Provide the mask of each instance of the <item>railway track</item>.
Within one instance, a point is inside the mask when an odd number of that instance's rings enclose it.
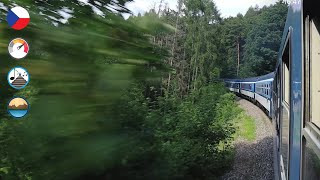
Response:
[[[233,166],[230,172],[226,173],[221,179],[226,180],[250,180],[248,179],[257,180],[268,180],[275,179],[274,166],[274,140],[275,134],[273,125],[271,121],[264,112],[255,105],[250,102],[246,100],[241,98],[237,98],[240,107],[245,110],[247,114],[254,118],[256,127],[256,138],[254,141],[250,142],[244,139],[238,138],[235,142],[235,158]]]

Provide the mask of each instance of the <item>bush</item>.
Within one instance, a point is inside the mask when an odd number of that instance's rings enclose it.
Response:
[[[229,143],[235,131],[232,122],[239,112],[234,100],[234,95],[227,92],[222,84],[215,84],[203,88],[182,100],[174,97],[159,98],[157,103],[159,107],[155,108],[147,107],[148,101],[143,99],[143,91],[139,90],[135,87],[130,90],[129,96],[125,96],[121,105],[117,107],[121,112],[120,120],[122,123],[122,129],[132,137],[139,138],[134,140],[126,154],[125,164],[118,165],[122,173],[129,173],[131,179],[205,179],[218,177],[224,170],[230,166],[231,162],[232,149]],[[222,143],[224,148],[220,148]]]

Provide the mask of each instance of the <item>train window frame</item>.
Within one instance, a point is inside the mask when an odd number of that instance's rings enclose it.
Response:
[[[281,67],[282,71],[281,75],[282,83],[282,92],[281,92],[283,99],[282,97],[282,101],[288,106],[286,107],[290,107],[290,100],[291,80],[291,71],[290,73],[291,65],[291,57],[292,59],[291,50],[291,28],[289,28],[289,30],[286,41],[285,42],[284,48],[281,55]],[[287,55],[289,57],[286,59],[283,58]],[[287,75],[288,77],[288,78],[286,77]],[[288,61],[283,61],[286,60]]]
[[[319,130],[320,128],[320,111],[316,109],[319,108],[317,99],[318,101],[320,97],[320,83],[319,78],[314,78],[319,75],[319,71],[314,71],[315,67],[320,67],[320,63],[318,60],[319,56],[320,42],[319,44],[320,34],[320,19],[318,18],[310,18],[308,24],[308,40],[309,38],[308,45],[308,66],[309,64],[308,71],[308,75],[309,91],[308,96],[309,94],[309,105],[309,122],[310,122],[315,125]]]
[[[288,128],[292,122],[290,120],[291,116],[290,112],[291,94],[290,89],[291,91],[291,77],[292,55],[292,27],[290,26],[287,32],[286,39],[284,43],[280,58],[279,70],[280,70],[279,76],[280,84],[280,96],[281,94],[279,105],[280,111],[279,115],[280,131],[281,131],[280,136],[280,146],[279,150],[281,154],[280,157],[284,159],[280,161],[283,163],[282,167],[284,171],[285,176],[288,177],[289,173],[290,157],[290,149],[291,147],[290,142],[292,138],[290,128]],[[285,127],[284,122],[286,125],[289,132],[283,133],[283,128]],[[287,141],[287,145],[283,144]],[[286,157],[286,159],[283,158]]]

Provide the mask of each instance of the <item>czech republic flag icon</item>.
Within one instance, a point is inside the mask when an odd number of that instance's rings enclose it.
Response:
[[[30,17],[28,12],[27,10],[23,8],[18,6],[19,7],[15,7],[8,11],[7,17],[7,21],[10,27],[16,30],[20,30],[24,28],[28,25],[30,21]]]

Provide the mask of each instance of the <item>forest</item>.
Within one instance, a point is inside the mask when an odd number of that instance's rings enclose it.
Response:
[[[239,14],[235,17],[223,18],[213,0],[179,0],[176,10],[170,9],[164,1],[144,14],[132,15],[126,20],[122,14],[132,12],[124,6],[129,0],[48,1],[42,0],[2,0],[0,4],[0,64],[1,68],[0,85],[0,179],[42,180],[101,179],[217,179],[231,167],[234,158],[232,142],[237,129],[233,120],[239,119],[242,111],[237,105],[234,94],[229,93],[220,78],[230,78],[259,76],[274,71],[287,12],[288,4],[281,0],[270,6],[258,7],[250,7],[245,14]],[[7,10],[18,5],[27,9],[32,19],[27,28],[17,31],[9,27],[6,21]],[[7,72],[15,66],[21,66],[27,69],[30,74],[30,82],[23,90],[16,90],[10,87],[7,81]],[[7,110],[8,101],[15,96],[25,97],[31,105],[29,115],[21,119],[15,119],[9,116]],[[10,41],[17,37],[24,38],[30,46],[30,51],[27,57],[21,60],[15,60],[9,54],[7,48]]]

